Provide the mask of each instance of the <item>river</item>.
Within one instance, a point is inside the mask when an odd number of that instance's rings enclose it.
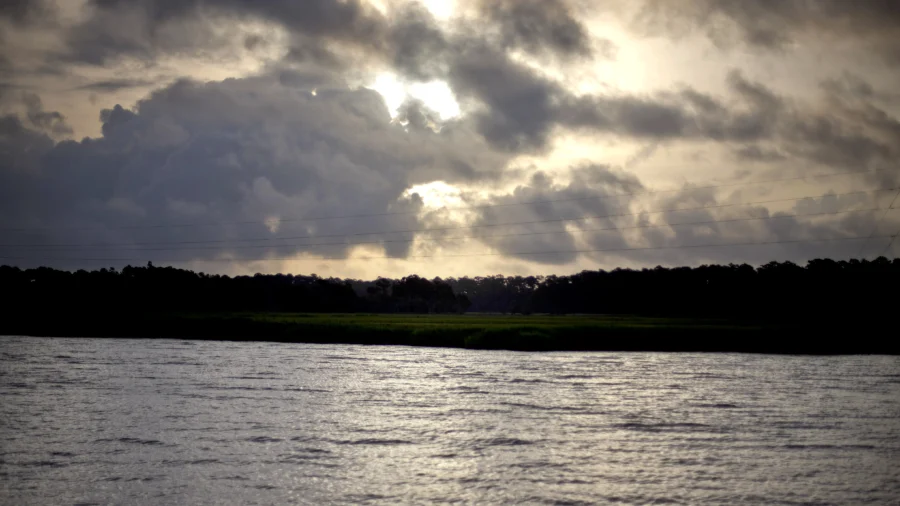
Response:
[[[815,357],[732,354],[638,353],[528,353],[427,348],[194,341],[0,337],[0,504],[336,504],[383,503],[688,504],[897,504],[900,499],[900,357],[876,356]]]

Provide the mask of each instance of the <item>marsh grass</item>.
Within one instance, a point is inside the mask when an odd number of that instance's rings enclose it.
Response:
[[[14,316],[0,320],[0,334],[21,335],[86,337],[181,338],[187,339],[397,345],[538,351],[600,350],[605,351],[680,351],[798,353],[898,353],[897,340],[846,339],[851,330],[816,322],[788,325],[716,320],[667,318],[621,315],[506,315],[484,314],[449,315],[267,313],[146,313],[94,315],[74,312],[50,317]],[[825,329],[839,339],[822,339]]]
[[[692,349],[708,347],[707,338],[737,333],[752,332],[755,327],[712,320],[681,319],[626,316],[570,315],[566,316],[456,315],[339,314],[253,313],[232,314],[199,314],[176,317],[190,322],[184,329],[196,329],[199,324],[204,332],[191,332],[195,335],[218,336],[225,339],[265,338],[284,341],[327,343],[382,344],[524,350],[645,349],[669,349],[676,345],[683,346],[686,338],[698,342]]]

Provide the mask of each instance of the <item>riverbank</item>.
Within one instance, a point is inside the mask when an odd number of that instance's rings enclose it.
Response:
[[[771,324],[710,320],[607,315],[574,315],[570,316],[340,314],[265,313],[129,314],[96,316],[80,313],[37,316],[11,315],[0,321],[0,333],[10,335],[89,337],[175,338],[213,340],[396,345],[534,351],[681,351],[813,354],[848,354],[857,353],[900,354],[896,339],[884,340],[876,329],[849,328],[845,325]]]

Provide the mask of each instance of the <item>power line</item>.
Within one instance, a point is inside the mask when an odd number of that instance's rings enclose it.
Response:
[[[77,248],[89,246],[107,247],[112,246],[150,246],[200,244],[227,244],[243,242],[263,242],[344,237],[356,237],[386,234],[436,232],[455,230],[552,223],[581,221],[653,214],[693,211],[774,203],[798,201],[808,199],[854,195],[898,190],[898,188],[883,188],[879,189],[788,198],[763,200],[743,203],[720,204],[685,208],[677,208],[658,210],[567,218],[500,223],[412,229],[404,230],[293,236],[211,240],[181,241],[161,241],[105,244],[101,243],[85,244],[41,244],[37,243],[15,244],[1,244],[0,248],[37,248],[42,247],[65,248]]]
[[[885,256],[889,251],[894,241],[899,234],[900,236],[900,229],[898,232],[891,236],[890,240],[885,247],[880,256]],[[900,190],[894,198],[886,211],[892,209],[895,201],[896,201],[898,196],[900,196]],[[883,221],[884,216],[882,216]]]
[[[890,240],[885,247],[880,256],[885,256],[889,251],[893,243],[897,236],[900,232],[890,236]]]
[[[570,250],[558,250],[531,252],[506,252],[436,255],[415,255],[402,258],[402,260],[427,258],[449,258],[495,256],[521,256],[563,254],[576,254],[602,252],[644,251],[706,248],[744,246],[751,246],[844,241],[866,239],[868,238],[860,236],[820,239],[781,240],[775,241],[715,244],[684,245],[649,247],[625,248],[609,248]],[[0,256],[0,259],[30,259],[75,261],[120,262],[143,262],[148,259],[128,258],[100,258],[30,257]],[[332,260],[359,260],[398,259],[390,256],[365,256],[361,257],[322,257],[314,258],[315,261]],[[225,262],[232,263],[242,259],[224,259],[185,260],[176,262]],[[244,261],[272,261],[299,260],[295,257],[272,257],[262,259],[248,260]],[[886,238],[892,236],[886,235],[868,237],[871,238]]]
[[[876,169],[867,171],[846,171],[815,175],[799,176],[766,180],[737,182],[666,190],[659,190],[594,196],[539,200],[499,204],[447,207],[441,208],[445,210],[460,210],[481,209],[550,203],[567,202],[635,196],[641,196],[688,191],[692,191],[758,184],[792,181],[848,175],[867,174],[893,171],[890,169]],[[104,226],[82,227],[16,227],[0,228],[0,231],[11,232],[21,232],[51,230],[68,230],[72,231],[101,230],[149,229],[164,228],[186,228],[231,225],[252,225],[265,224],[267,220],[248,220],[246,221],[223,221],[200,223],[132,225],[108,227]],[[278,223],[311,222],[405,215],[415,215],[420,211],[406,212],[399,212],[373,213],[350,215],[278,219]]]
[[[786,240],[758,242],[714,244],[665,246],[653,247],[623,248],[612,248],[590,249],[562,251],[526,252],[504,253],[473,254],[445,255],[449,257],[484,256],[494,256],[501,255],[505,256],[516,255],[529,255],[558,254],[571,253],[576,254],[600,252],[633,251],[684,249],[714,247],[747,246],[773,245],[778,244],[804,243],[821,242],[840,241],[861,239],[861,237],[855,236],[853,237],[818,239]],[[434,256],[418,256],[413,258],[428,258]],[[888,236],[873,236],[876,238]]]
[[[872,236],[881,224],[888,213],[892,208],[897,199],[900,194],[900,189],[898,189],[897,193],[896,193],[888,206],[885,210],[881,217],[875,223],[869,234],[870,238]],[[860,257],[865,247],[869,241],[867,240],[860,245],[860,248],[857,254],[857,257]],[[892,244],[893,240],[889,243],[888,247]]]
[[[570,234],[570,230],[553,230],[547,231],[500,234],[465,235],[426,239],[419,238],[355,242],[339,242],[304,244],[287,243],[283,244],[251,245],[235,246],[227,249],[249,249],[291,247],[302,246],[306,247],[329,246],[349,246],[378,245],[386,243],[438,242],[449,240],[468,239],[485,239],[526,236],[561,234]],[[586,229],[580,229],[576,232],[583,233],[640,229],[647,229],[705,225],[741,222],[774,220],[779,219],[830,216],[844,214],[876,211],[882,209],[877,207],[867,209],[801,214],[789,214],[760,217],[740,218],[691,222],[654,224]],[[146,251],[184,251],[217,250],[221,247],[205,246],[196,246],[165,248],[146,248],[133,246],[127,247],[116,247],[111,249]],[[102,249],[106,246],[85,246],[90,249]],[[58,251],[52,249],[48,251]]]

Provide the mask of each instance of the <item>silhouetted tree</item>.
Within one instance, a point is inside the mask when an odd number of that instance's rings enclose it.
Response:
[[[883,318],[892,313],[900,274],[900,260],[881,258],[872,261],[815,259],[803,266],[790,262],[770,262],[757,268],[746,264],[712,265],[690,267],[585,271],[567,276],[499,276],[426,279],[413,274],[397,280],[383,278],[367,281],[287,274],[240,276],[209,275],[171,267],[157,267],[148,262],[145,267],[103,268],[93,271],[64,271],[43,267],[27,269],[0,265],[0,301],[6,315],[32,314],[39,318],[63,313],[124,313],[166,311],[188,312],[209,311],[363,312],[460,313],[468,311],[531,314],[603,313],[781,320],[792,319],[839,319],[843,320]]]

